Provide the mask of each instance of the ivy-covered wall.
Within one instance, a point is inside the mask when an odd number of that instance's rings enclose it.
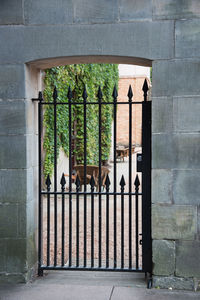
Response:
[[[115,83],[118,87],[118,65],[112,64],[73,64],[75,65],[70,65],[52,68],[45,71],[45,76],[44,81],[45,85],[44,96],[46,102],[53,102],[53,90],[56,85],[58,93],[57,102],[66,102],[67,100],[68,87],[70,86],[73,92],[73,97],[72,102],[83,102],[82,94],[85,85],[88,95],[87,102],[93,102],[97,100],[97,96],[98,87],[101,86],[103,96],[102,101],[107,102],[113,101],[112,94]],[[87,164],[98,164],[98,105],[87,105]],[[44,175],[51,174],[53,169],[54,155],[54,121],[53,106],[49,104],[44,113],[44,124],[45,128],[44,141],[43,145],[45,154],[44,165]],[[72,134],[74,138],[74,149],[73,153],[77,164],[83,164],[83,159],[84,148],[83,135],[84,130],[83,127],[83,117],[83,105],[72,105]],[[68,156],[69,150],[68,105],[57,105],[57,131],[58,135],[57,140],[57,156],[59,156],[59,151],[61,147]],[[112,110],[112,105],[102,105],[102,137],[102,161],[106,161],[109,157],[111,142]]]

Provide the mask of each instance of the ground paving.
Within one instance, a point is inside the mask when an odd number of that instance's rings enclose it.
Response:
[[[126,300],[169,300],[177,300],[200,299],[200,293],[198,292],[179,291],[171,290],[151,289],[147,289],[143,274],[128,273],[100,272],[89,272],[69,271],[65,272],[61,271],[52,271],[42,277],[36,279],[34,282],[26,284],[10,285],[0,285],[0,300],[55,300]]]

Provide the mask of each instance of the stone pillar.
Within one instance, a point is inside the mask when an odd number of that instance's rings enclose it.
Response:
[[[200,278],[200,234],[199,230],[200,218],[199,211],[200,155],[200,119],[199,115],[200,107],[200,88],[199,84],[200,78],[200,60],[196,59],[186,59],[178,59],[163,61],[155,61],[153,64],[153,94],[152,100],[153,110],[152,123],[152,202],[152,226],[153,248],[153,262],[154,286],[167,288],[196,289]]]
[[[37,200],[36,169],[37,163],[36,159],[37,149],[36,131],[35,120],[37,123],[37,116],[36,107],[30,99],[37,95],[38,87],[38,72],[34,71],[22,64],[5,64],[0,66],[0,170],[0,282],[24,282],[30,278],[37,260],[35,236],[37,223],[35,205]]]

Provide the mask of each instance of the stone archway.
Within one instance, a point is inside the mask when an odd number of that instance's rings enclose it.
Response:
[[[42,5],[37,1],[25,0],[18,1],[14,11],[9,0],[2,8],[0,16],[0,65],[1,132],[0,147],[1,204],[0,237],[2,262],[0,268],[2,281],[25,281],[29,279],[36,262],[34,254],[36,245],[35,238],[34,200],[37,187],[32,185],[34,173],[36,169],[35,154],[35,134],[36,126],[34,116],[35,107],[30,98],[36,98],[39,87],[38,78],[39,70],[46,67],[70,62],[122,62],[149,65],[153,62],[153,87],[152,161],[153,195],[152,193],[153,208],[152,212],[154,277],[155,284],[164,287],[168,286],[194,288],[194,277],[199,278],[199,214],[198,210],[199,200],[198,184],[199,180],[199,144],[199,101],[200,89],[198,83],[200,78],[199,35],[196,30],[200,25],[199,21],[200,9],[198,1],[194,0],[189,4],[181,4],[170,0],[160,6],[159,1],[121,1],[117,4],[113,1],[88,1],[85,6],[78,0],[71,2],[56,1],[50,6],[49,1],[43,0]]]

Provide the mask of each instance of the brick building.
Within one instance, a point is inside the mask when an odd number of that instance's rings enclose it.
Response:
[[[145,78],[147,79],[150,85],[150,68],[137,66],[123,65],[119,65],[119,77],[118,100],[120,102],[126,102],[128,98],[127,97],[128,90],[130,84],[133,92],[133,101],[143,101],[143,93],[142,88]],[[127,119],[129,109],[128,105],[118,105],[117,118],[117,144],[128,145],[129,141],[129,123]],[[132,143],[137,145],[141,145],[141,139],[142,117],[142,113],[140,105],[133,105],[132,110],[132,135],[133,139]]]

